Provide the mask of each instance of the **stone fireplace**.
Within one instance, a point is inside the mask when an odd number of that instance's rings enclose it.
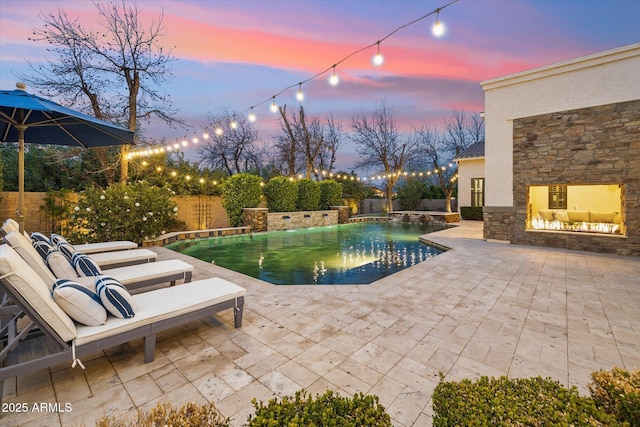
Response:
[[[511,238],[512,243],[538,245],[640,256],[640,100],[552,113],[513,120],[513,191],[515,215]]]

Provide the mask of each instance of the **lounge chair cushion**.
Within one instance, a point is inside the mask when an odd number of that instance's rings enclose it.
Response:
[[[43,282],[51,286],[57,278],[45,263],[45,262],[32,245],[32,242],[23,235],[16,231],[12,231],[5,236],[4,238],[11,246],[41,278]]]
[[[109,313],[119,318],[130,318],[134,316],[134,303],[132,298],[126,288],[115,279],[111,277],[103,275],[96,277],[95,286],[96,291],[103,305]]]
[[[59,234],[53,233],[52,233],[49,240],[52,245],[57,246],[62,243],[69,243],[66,238],[65,238]]]
[[[75,269],[71,264],[65,255],[58,251],[53,251],[46,259],[47,264],[57,279],[71,279],[75,280],[78,276],[78,275]]]
[[[75,269],[79,276],[97,276],[101,274],[101,270],[97,263],[87,256],[83,254],[76,254],[73,258],[73,265]]]
[[[211,278],[183,284],[179,286],[161,288],[131,296],[136,308],[135,317],[129,319],[109,318],[106,324],[93,327],[77,325],[78,335],[76,339],[76,345],[81,345],[91,342],[97,341],[141,327],[149,327],[151,332],[154,324],[163,320],[168,321],[182,315],[208,307],[212,305],[245,295],[246,289],[220,278]]]
[[[54,301],[60,306],[69,317],[82,324],[90,326],[97,326],[105,323],[107,318],[107,312],[105,308],[102,304],[97,294],[87,287],[74,281],[67,279],[60,279],[53,284],[52,293]]]
[[[137,243],[129,241],[107,241],[109,242],[88,243],[84,244],[74,245],[75,250],[82,253],[86,254],[101,253],[103,252],[118,251],[134,249],[138,247]]]
[[[44,241],[37,240],[33,242],[33,246],[40,255],[45,262],[49,254],[55,251],[55,250],[48,242]]]
[[[73,321],[52,298],[50,287],[54,280],[49,284],[45,283],[39,276],[13,248],[6,245],[0,245],[0,276],[8,275],[7,279],[11,279],[11,284],[15,289],[24,299],[30,303],[36,313],[66,342],[73,340],[76,336],[76,326]]]

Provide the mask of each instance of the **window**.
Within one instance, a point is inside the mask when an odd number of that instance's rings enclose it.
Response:
[[[484,178],[472,178],[471,181],[471,207],[480,207],[484,206]]]
[[[550,185],[548,191],[549,198],[548,201],[548,209],[567,209],[567,185]]]

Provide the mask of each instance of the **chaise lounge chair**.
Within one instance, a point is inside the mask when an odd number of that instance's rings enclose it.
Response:
[[[10,246],[4,244],[0,246],[0,287],[22,312],[14,315],[13,320],[5,323],[0,335],[7,334],[7,343],[0,353],[0,401],[5,380],[30,373],[36,370],[70,362],[73,368],[77,362],[83,367],[78,358],[140,338],[144,339],[145,363],[153,361],[157,333],[188,322],[206,317],[225,309],[234,309],[234,323],[236,328],[241,327],[244,301],[245,289],[219,278],[213,278],[187,283],[180,286],[163,288],[131,296],[135,305],[135,316],[125,319],[109,316],[104,324],[97,326],[87,326],[76,324],[54,300],[48,285]],[[8,357],[28,335],[33,327],[38,327],[55,347],[55,353],[31,358],[17,363],[14,357]],[[19,330],[17,319],[24,314],[31,321]]]
[[[193,266],[181,260],[174,259],[144,264],[103,270],[102,274],[107,275],[114,278],[131,290],[153,285],[170,282],[173,286],[178,280],[191,281]],[[18,252],[40,277],[45,282],[52,286],[56,279],[64,277],[56,277],[41,257],[28,239],[18,232],[13,231],[4,236],[5,241]],[[64,278],[76,280],[77,277],[69,276]]]
[[[137,249],[137,243],[126,241],[112,241],[110,242],[93,243],[78,245],[71,245],[71,250],[84,254],[91,254],[91,258],[102,268],[113,268],[144,263],[153,262],[157,259],[157,254],[150,250],[141,248]],[[9,218],[4,223],[1,229],[3,236],[12,231],[19,232],[19,227],[17,222]],[[25,232],[23,233],[26,238],[31,240],[30,236]],[[45,238],[47,236],[41,235]]]

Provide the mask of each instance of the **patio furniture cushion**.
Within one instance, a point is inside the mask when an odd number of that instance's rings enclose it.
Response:
[[[78,276],[78,275],[75,269],[70,263],[65,255],[58,251],[53,251],[46,259],[47,264],[57,279],[71,279],[75,280]]]
[[[97,276],[101,274],[101,270],[97,263],[87,256],[82,254],[75,254],[72,260],[74,267],[79,276]]]
[[[568,210],[567,213],[570,221],[575,222],[588,222],[590,221],[589,212],[590,211],[582,210]]]
[[[51,294],[50,287],[55,280],[52,280],[50,284],[45,283],[42,279],[11,246],[6,245],[0,245],[0,276],[11,276],[13,286],[20,295],[30,303],[36,313],[66,342],[73,340],[76,336],[77,332],[76,327],[73,321],[53,299]]]
[[[590,211],[590,222],[601,223],[614,223],[614,220],[618,212],[614,211],[606,212]]]
[[[144,249],[135,249],[120,251],[115,251],[90,254],[89,257],[95,261],[101,268],[112,268],[118,266],[120,266],[147,263],[156,261],[157,257],[156,253],[148,249]]]
[[[112,277],[106,276],[97,276],[95,282],[95,288],[100,300],[109,313],[119,318],[129,318],[134,317],[134,304],[131,296],[125,287]]]
[[[4,238],[19,255],[26,260],[26,261],[50,288],[57,278],[45,263],[45,262],[32,245],[31,241],[26,238],[17,231],[10,231]]]
[[[100,325],[105,323],[107,318],[107,312],[105,308],[102,304],[97,294],[87,287],[74,281],[67,279],[61,279],[54,282],[52,289],[52,295],[55,302],[74,320],[85,325],[92,326]]]
[[[213,305],[217,303],[227,301],[244,296],[247,291],[243,288],[220,278],[211,278],[188,283],[180,286],[162,288],[147,292],[135,294],[132,298],[136,308],[135,317],[129,319],[109,318],[106,324],[92,327],[77,325],[78,335],[75,342],[78,346],[92,342],[97,341],[147,325],[160,324],[164,321],[171,322],[178,317]]]
[[[554,219],[554,214],[552,210],[547,209],[545,210],[539,210],[538,213],[543,220],[549,221],[553,221]]]
[[[46,260],[49,254],[55,251],[55,249],[47,242],[38,240],[33,242],[33,246],[36,250],[41,256],[43,260]]]
[[[101,253],[106,252],[128,250],[137,248],[138,244],[134,242],[130,241],[109,241],[107,242],[102,242],[73,245],[76,251],[89,255],[96,253]]]

